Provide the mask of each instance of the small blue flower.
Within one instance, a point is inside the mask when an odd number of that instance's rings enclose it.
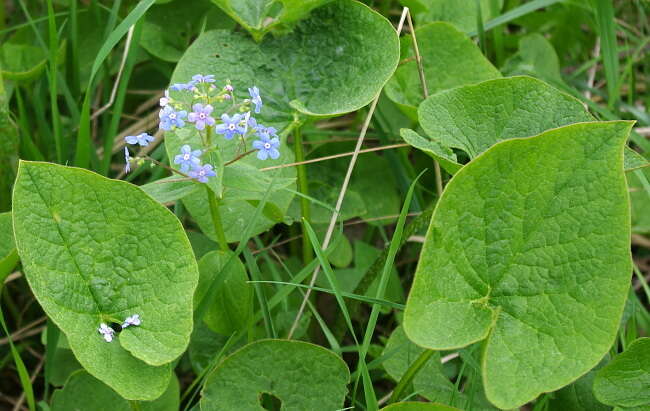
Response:
[[[183,145],[180,150],[181,154],[176,155],[174,159],[174,163],[181,165],[180,170],[183,172],[187,172],[189,169],[200,165],[200,157],[203,151],[197,150],[192,151],[190,145]]]
[[[122,326],[123,329],[128,327],[129,326],[133,325],[134,326],[139,326],[141,323],[141,321],[138,314],[134,314],[134,315],[127,317],[123,323]]]
[[[215,124],[215,119],[210,115],[214,108],[209,104],[205,106],[199,103],[195,103],[192,107],[194,111],[189,114],[188,121],[194,123],[195,123],[195,127],[199,130],[203,130],[206,125],[211,126]]]
[[[183,118],[187,117],[187,112],[184,110],[176,112],[171,106],[168,105],[161,109],[159,114],[160,122],[159,128],[166,131],[170,130],[174,127],[183,127],[185,123],[183,120]]]
[[[125,145],[124,149],[125,157],[125,170],[124,168],[125,173],[129,173],[131,171],[130,164],[131,159],[129,151],[127,147]]]
[[[131,144],[138,144],[141,146],[148,146],[149,142],[154,141],[154,137],[150,135],[147,133],[142,133],[136,136],[126,136],[125,139],[126,143]]]
[[[257,154],[257,158],[261,160],[265,160],[270,157],[270,158],[275,159],[279,158],[280,154],[279,150],[278,150],[280,143],[279,139],[276,137],[271,137],[271,135],[275,135],[275,129],[271,127],[266,130],[272,130],[271,134],[267,132],[260,134],[260,139],[253,142],[253,147],[258,150]]]
[[[236,133],[244,135],[247,129],[241,123],[242,118],[242,114],[235,114],[231,117],[224,113],[221,117],[223,124],[219,124],[215,129],[216,132],[220,134],[224,134],[224,137],[229,140],[233,138]]]
[[[159,101],[160,106],[163,107],[167,105],[168,105],[171,100],[169,93],[169,90],[165,90],[164,95],[164,97],[160,98]]]
[[[261,108],[263,104],[261,98],[259,94],[259,89],[255,86],[251,88],[248,88],[249,93],[251,97],[251,101],[255,106],[255,113],[260,113]]]
[[[208,183],[208,177],[215,177],[217,172],[213,171],[213,166],[209,164],[202,165],[204,166],[196,165],[193,167],[192,171],[189,172],[189,176],[197,180],[202,183]]]
[[[187,83],[176,83],[170,86],[169,89],[173,91],[179,91],[190,90],[194,88],[195,84],[195,82],[191,81]]]
[[[114,330],[106,324],[105,323],[101,323],[99,329],[98,327],[98,331],[103,337],[106,342],[111,342],[113,339],[114,334]]]
[[[192,81],[196,84],[197,83],[211,83],[215,82],[214,75],[205,75],[197,74],[192,77]]]

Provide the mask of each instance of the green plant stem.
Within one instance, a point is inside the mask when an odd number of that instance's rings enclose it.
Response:
[[[303,164],[297,166],[298,191],[303,195],[300,199],[300,204],[302,220],[302,247],[303,263],[308,263],[314,258],[311,243],[305,231],[305,221],[310,223],[310,204],[307,196],[309,195],[307,175],[306,172],[306,166]],[[294,131],[294,142],[295,162],[303,162],[305,157],[304,158],[303,142],[301,128],[297,127]]]
[[[220,214],[218,207],[218,202],[216,197],[209,187],[207,185],[205,186],[209,204],[210,212],[217,238],[217,241],[220,247],[224,251],[229,250],[228,244],[223,227]]]
[[[428,361],[435,351],[431,350],[424,350],[420,355],[410,366],[406,372],[402,377],[393,391],[393,393],[390,398],[389,403],[393,403],[398,401],[401,397],[404,391],[411,383],[415,376]]]

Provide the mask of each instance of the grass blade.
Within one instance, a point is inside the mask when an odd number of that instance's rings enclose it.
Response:
[[[0,308],[0,324],[2,327],[4,332],[7,336],[11,351],[18,373],[19,377],[30,411],[35,411],[36,408],[33,389],[30,377],[19,353],[14,345],[7,327],[1,307]]]
[[[62,129],[60,121],[58,102],[57,80],[58,76],[57,54],[59,46],[59,42],[52,0],[47,0],[48,18],[49,57],[49,69],[48,76],[49,80],[50,104],[52,124],[53,134],[55,142],[57,163],[63,164],[65,156],[63,152],[64,144],[62,140]]]
[[[563,0],[533,0],[533,1],[526,3],[507,12],[489,21],[484,25],[484,29],[486,32],[494,28],[526,15],[539,9],[550,6]],[[475,29],[467,34],[471,36],[476,36],[478,33]]]
[[[619,73],[618,48],[616,38],[616,26],[614,18],[614,8],[611,0],[595,0],[595,11],[601,38],[601,49],[608,93],[608,105],[611,109],[619,99],[618,77]]]

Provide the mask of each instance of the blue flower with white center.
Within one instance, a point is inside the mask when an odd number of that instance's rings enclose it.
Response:
[[[197,150],[192,151],[190,145],[183,145],[180,150],[181,153],[175,156],[174,163],[180,165],[180,171],[185,172],[190,169],[200,165],[200,157],[203,151]]]
[[[138,144],[141,146],[148,146],[149,142],[153,142],[155,138],[147,133],[142,133],[136,136],[126,136],[125,139],[126,143],[131,144]]]
[[[280,143],[279,139],[276,137],[271,137],[271,135],[275,135],[275,130],[271,126],[267,130],[273,129],[273,133],[260,133],[260,140],[253,141],[253,148],[258,150],[257,154],[257,158],[261,160],[265,160],[269,158],[274,159],[279,158],[280,154],[279,150],[278,150]]]
[[[138,314],[134,314],[134,315],[127,317],[124,321],[122,325],[123,329],[128,327],[129,326],[139,326],[141,323],[141,321]]]
[[[213,166],[209,164],[206,164],[202,166],[198,165],[194,166],[192,170],[189,172],[189,176],[197,180],[202,183],[207,183],[209,177],[213,177],[216,176],[216,172],[213,170]]]
[[[235,114],[231,117],[224,113],[221,117],[223,124],[216,125],[215,131],[220,134],[223,134],[225,138],[229,140],[232,139],[235,134],[245,134],[246,128],[241,124],[242,118],[242,114]]]
[[[125,145],[124,149],[125,159],[125,170],[124,168],[125,173],[129,173],[131,171],[130,167],[130,163],[131,159],[129,151],[127,147]]]
[[[176,111],[170,106],[168,105],[161,109],[159,114],[160,122],[159,128],[163,130],[168,131],[175,127],[181,128],[186,124],[182,119],[188,116],[186,110]]]
[[[214,75],[205,75],[197,74],[192,77],[192,81],[196,84],[197,83],[211,83],[215,82]]]
[[[98,327],[98,331],[103,337],[106,342],[110,342],[113,340],[114,334],[114,330],[106,324],[105,323],[101,323],[99,329]]]
[[[259,89],[255,86],[251,88],[248,88],[249,93],[251,97],[251,101],[255,106],[255,113],[260,113],[261,108],[263,104],[261,98],[259,94]]]
[[[189,122],[195,123],[195,127],[199,130],[205,129],[206,125],[211,126],[215,124],[215,119],[211,115],[213,108],[211,105],[203,105],[199,103],[193,104],[193,112],[190,113],[188,119]]]

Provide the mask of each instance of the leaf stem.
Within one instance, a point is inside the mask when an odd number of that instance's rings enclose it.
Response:
[[[224,167],[234,163],[247,156],[259,150],[255,149],[252,149],[254,150],[250,150],[236,156],[236,157],[229,161],[225,163],[224,162]]]
[[[390,398],[389,403],[393,403],[399,401],[405,389],[410,385],[414,378],[417,374],[428,361],[435,351],[431,350],[424,350],[420,355],[410,366],[402,377],[393,391],[393,393]]]
[[[223,251],[229,250],[228,244],[223,227],[220,214],[218,207],[218,202],[216,197],[209,187],[207,185],[205,186],[209,204],[210,212],[216,235],[218,244]]]
[[[305,165],[299,163],[304,162],[304,155],[302,134],[300,126],[294,130],[294,147],[295,159],[298,164],[297,169],[297,174],[298,190],[302,195],[300,198],[300,204],[302,220],[302,247],[303,263],[308,263],[314,258],[311,243],[308,236],[305,231],[305,222],[311,222],[310,210],[308,183]]]

